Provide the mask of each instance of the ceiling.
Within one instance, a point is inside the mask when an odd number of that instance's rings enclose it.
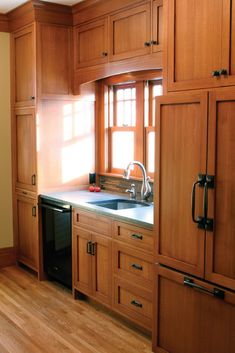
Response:
[[[15,8],[21,5],[26,2],[28,1],[26,0],[0,0],[0,13],[6,13]],[[79,2],[84,1],[82,0],[49,0],[49,2],[54,3],[66,5],[73,5]],[[47,0],[43,0],[41,1],[45,1]]]

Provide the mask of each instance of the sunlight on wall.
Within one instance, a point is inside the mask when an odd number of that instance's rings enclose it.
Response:
[[[64,106],[63,132],[64,140],[66,143],[61,152],[62,174],[62,183],[66,183],[70,181],[85,175],[91,170],[93,169],[94,163],[94,102],[86,100],[82,100]]]

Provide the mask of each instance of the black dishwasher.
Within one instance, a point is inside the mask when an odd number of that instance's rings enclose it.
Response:
[[[53,279],[70,288],[72,287],[72,275],[71,244],[71,206],[64,203],[41,197],[39,206],[41,207],[42,223],[43,251],[43,256],[44,270],[49,279]]]

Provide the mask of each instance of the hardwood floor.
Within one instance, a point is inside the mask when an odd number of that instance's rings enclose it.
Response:
[[[84,301],[74,300],[70,292],[50,282],[39,282],[33,275],[18,267],[6,267],[0,270],[0,353],[62,353],[66,352],[83,353],[151,353],[151,340],[147,337],[134,330],[115,318],[91,305]]]

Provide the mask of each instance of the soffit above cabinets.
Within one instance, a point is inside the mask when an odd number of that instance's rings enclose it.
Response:
[[[27,0],[1,0],[0,3],[0,13],[6,13],[27,2]],[[49,2],[59,4],[71,6],[85,0],[49,0]],[[45,1],[47,0],[43,0],[41,1]]]

